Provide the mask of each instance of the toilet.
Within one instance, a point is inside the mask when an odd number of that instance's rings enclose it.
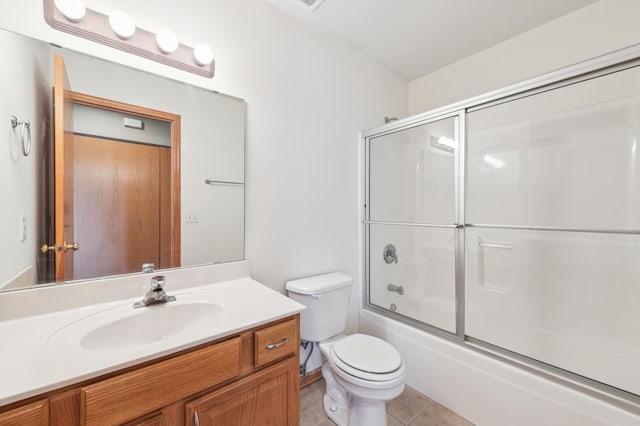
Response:
[[[386,402],[400,395],[403,390],[406,377],[405,363],[396,349],[388,343],[378,338],[364,334],[344,335],[352,281],[351,276],[337,272],[287,282],[286,287],[289,297],[306,306],[305,310],[301,312],[300,336],[303,341],[312,342],[322,355],[322,374],[326,383],[326,390],[323,399],[324,413],[339,426],[386,426]]]

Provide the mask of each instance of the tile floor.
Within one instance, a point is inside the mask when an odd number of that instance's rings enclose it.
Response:
[[[387,403],[387,416],[388,426],[473,426],[466,420],[440,404],[423,395],[409,386],[405,386],[403,393],[396,399]],[[322,406],[322,399],[324,391],[324,380],[320,380],[301,390],[300,406],[300,426],[334,426],[332,422],[325,416]]]

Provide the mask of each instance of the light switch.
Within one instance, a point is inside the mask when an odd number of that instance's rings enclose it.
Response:
[[[186,222],[189,223],[198,223],[199,221],[199,214],[195,212],[188,212],[187,214],[187,218]]]

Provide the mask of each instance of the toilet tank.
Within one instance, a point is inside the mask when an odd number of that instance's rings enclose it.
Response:
[[[289,297],[306,306],[306,309],[301,312],[300,329],[300,336],[303,341],[319,342],[344,332],[347,316],[352,279],[348,274],[336,272],[296,280],[288,281],[286,287]]]

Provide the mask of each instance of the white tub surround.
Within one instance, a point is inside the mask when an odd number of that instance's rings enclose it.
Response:
[[[550,425],[566,425],[599,426],[603,425],[630,426],[640,424],[638,415],[597,397],[476,351],[450,340],[430,334],[407,325],[365,310],[360,310],[361,331],[384,339],[390,343],[399,351],[406,362],[407,372],[407,384],[454,411],[475,424],[481,425],[504,426],[516,424],[523,426]]]
[[[161,272],[166,278],[165,291],[177,297],[176,302],[141,308],[140,312],[153,309],[155,314],[174,305],[211,301],[221,308],[219,315],[205,324],[200,324],[147,343],[110,348],[89,348],[79,342],[93,324],[98,327],[100,321],[108,322],[110,315],[117,316],[142,297],[149,287],[151,273],[17,292],[0,294],[0,339],[2,346],[0,353],[0,406],[98,376],[208,342],[300,312],[305,307],[250,278],[248,261]]]

